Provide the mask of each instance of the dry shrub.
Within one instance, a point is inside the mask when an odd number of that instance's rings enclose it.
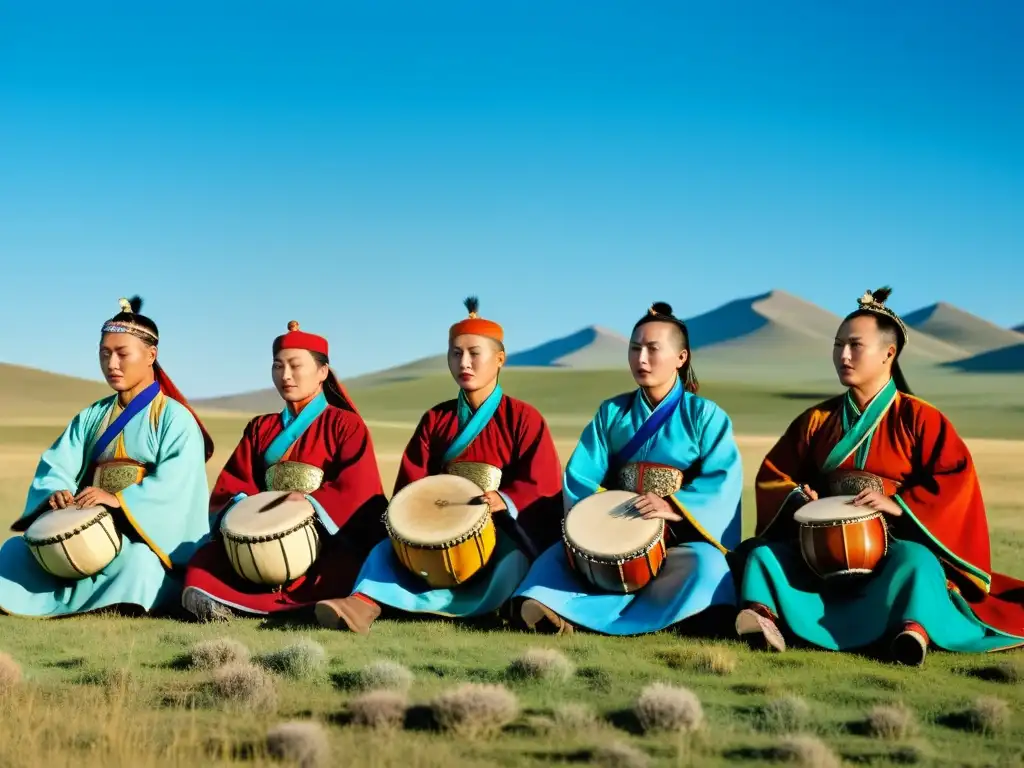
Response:
[[[869,735],[878,738],[892,740],[901,740],[911,737],[916,733],[917,725],[913,710],[901,703],[891,705],[880,705],[871,709],[866,720],[866,730]]]
[[[699,698],[689,689],[658,683],[646,687],[641,693],[635,705],[634,710],[642,728],[646,731],[679,731],[688,732],[696,730],[703,724],[704,718],[703,711]]]
[[[554,724],[563,731],[582,730],[594,727],[597,723],[597,717],[591,708],[583,704],[569,703],[556,708],[554,712]]]
[[[326,671],[327,657],[325,649],[318,643],[308,638],[303,638],[296,642],[278,651],[261,655],[257,660],[260,665],[270,670],[298,680],[312,680],[322,677]]]
[[[353,724],[371,728],[393,728],[403,725],[407,708],[407,700],[404,693],[390,690],[374,690],[354,698],[349,705]]]
[[[962,714],[960,719],[967,729],[984,733],[990,734],[1000,731],[1008,725],[1011,713],[1008,704],[1002,699],[991,696],[983,696],[976,699]]]
[[[326,764],[329,751],[329,745],[327,735],[324,729],[319,723],[311,721],[291,721],[278,724],[269,730],[266,736],[266,746],[268,754],[278,759],[297,763],[302,768],[312,768]]]
[[[785,738],[773,750],[775,758],[782,761],[795,763],[806,768],[840,768],[841,762],[829,746],[816,737],[805,735],[798,735]]]
[[[769,701],[760,708],[759,715],[759,727],[763,730],[775,733],[789,733],[801,731],[806,727],[810,717],[810,707],[805,700],[797,696],[789,694],[785,694]]]
[[[250,660],[250,653],[247,647],[239,641],[226,637],[212,640],[201,641],[193,645],[188,654],[190,667],[194,669],[206,670],[213,669],[232,663],[245,664]]]
[[[647,768],[650,762],[648,755],[633,746],[620,742],[616,742],[593,749],[591,755],[591,762],[596,764],[613,768]]]
[[[385,660],[381,660],[371,663],[359,671],[357,678],[359,687],[364,690],[385,690],[407,692],[411,687],[414,680],[414,675],[408,668],[396,662]]]
[[[530,648],[510,663],[506,672],[509,677],[520,678],[565,681],[571,678],[575,673],[575,667],[571,661],[557,650],[542,648]]]
[[[7,653],[0,652],[0,695],[8,693],[22,681],[22,672],[19,664]]]
[[[260,668],[248,663],[231,663],[218,668],[214,673],[212,680],[212,691],[222,701],[247,708],[272,710],[276,709],[277,695],[273,680]]]
[[[441,728],[466,736],[486,735],[496,732],[515,719],[520,709],[515,695],[501,685],[474,683],[466,683],[435,698],[432,705],[434,719]]]
[[[730,649],[714,646],[679,647],[660,655],[661,660],[670,668],[690,671],[721,676],[726,676],[735,671],[738,661],[736,654]]]

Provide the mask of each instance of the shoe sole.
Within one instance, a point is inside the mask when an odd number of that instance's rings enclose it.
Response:
[[[234,615],[230,608],[224,606],[209,596],[193,587],[189,587],[182,592],[182,607],[201,622],[213,622],[218,621],[222,622],[230,620]]]
[[[544,621],[549,622],[555,629],[554,635],[569,635],[573,633],[572,625],[550,609],[535,600],[529,600],[524,602],[520,610],[520,615],[529,630],[538,631],[537,625]]]
[[[917,631],[905,631],[896,637],[891,646],[891,654],[895,662],[900,665],[916,667],[922,666],[927,654],[927,648],[925,640]]]
[[[749,642],[753,642],[767,650],[772,650],[778,652],[784,652],[786,648],[785,640],[778,628],[774,623],[754,611],[748,609],[740,612],[736,620],[736,630],[739,637]]]

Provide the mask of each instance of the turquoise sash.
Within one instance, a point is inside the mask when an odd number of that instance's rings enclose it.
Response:
[[[458,458],[472,442],[483,430],[493,417],[500,403],[503,394],[500,383],[474,414],[463,392],[459,393],[457,411],[458,415],[459,431],[454,440],[445,452],[442,461],[446,464]]]
[[[317,397],[304,407],[296,417],[286,406],[281,414],[283,429],[268,447],[263,456],[264,464],[268,467],[278,463],[291,447],[318,417],[323,413],[327,406],[327,399],[322,391]]]
[[[873,399],[862,414],[857,407],[849,391],[844,399],[842,416],[843,436],[834,447],[822,465],[822,472],[826,474],[833,472],[852,454],[856,452],[855,465],[858,470],[864,470],[874,433],[882,418],[895,400],[897,393],[895,382],[891,379]]]

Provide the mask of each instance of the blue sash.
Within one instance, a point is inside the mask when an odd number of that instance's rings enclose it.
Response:
[[[446,464],[458,458],[493,418],[503,395],[500,383],[476,412],[472,413],[464,394],[460,391],[458,402],[458,409],[459,431],[454,440],[443,455],[442,461]]]
[[[155,398],[160,391],[159,383],[154,382],[135,397],[105,430],[94,445],[91,454],[90,462],[95,463],[109,445],[123,430],[132,418],[148,406]]]
[[[283,429],[274,439],[265,451],[263,458],[264,464],[268,467],[279,462],[291,447],[324,411],[328,404],[325,396],[323,392],[307,404],[297,416],[293,416],[287,405],[281,413]]]
[[[682,398],[683,388],[678,381],[666,397],[652,412],[623,448],[610,458],[609,466],[617,466],[627,463],[648,440],[657,433],[667,420],[675,411]],[[639,389],[635,396],[642,397],[642,393]]]

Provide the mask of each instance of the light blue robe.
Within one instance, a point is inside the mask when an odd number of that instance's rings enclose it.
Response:
[[[648,462],[669,465],[684,471],[684,486],[671,497],[674,509],[687,519],[669,526],[683,537],[702,540],[671,547],[660,574],[637,593],[626,595],[601,592],[571,569],[562,542],[548,548],[533,565],[515,597],[535,599],[575,625],[608,635],[632,635],[659,631],[715,605],[736,605],[735,585],[725,554],[739,543],[741,527],[742,464],[728,415],[715,403],[687,392],[678,392],[682,385],[677,379],[675,395],[680,397],[675,411],[632,457],[622,457],[625,462]],[[654,412],[639,390],[605,401],[584,431],[565,471],[563,489],[567,510],[584,498],[603,489],[613,456],[619,453]],[[699,465],[699,474],[691,478],[686,470]],[[672,395],[657,406],[673,407]]]
[[[116,605],[131,605],[147,610],[175,607],[180,601],[180,576],[170,569],[183,569],[203,537],[209,533],[208,497],[203,436],[193,415],[178,402],[161,394],[129,421],[118,438],[110,442],[99,460],[127,457],[146,465],[149,471],[142,481],[118,493],[124,516],[114,513],[124,538],[121,552],[104,570],[94,576],[77,580],[63,580],[50,575],[38,565],[21,535],[7,540],[0,549],[0,611],[15,615],[51,617],[88,612]],[[28,494],[21,522],[26,524],[42,510],[48,509],[47,498],[57,490],[77,491],[77,483],[95,444],[111,417],[116,395],[102,399],[79,413],[52,446],[43,453]],[[83,479],[82,488],[92,483],[92,477]],[[124,530],[124,519],[134,531]]]

